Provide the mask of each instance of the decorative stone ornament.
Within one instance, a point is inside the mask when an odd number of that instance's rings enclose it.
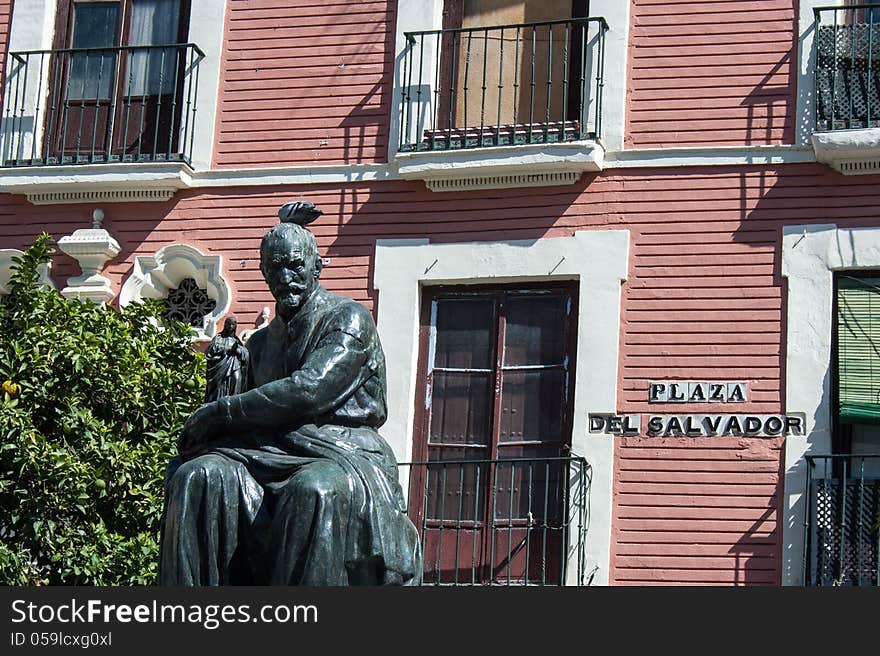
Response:
[[[65,298],[87,299],[99,304],[104,304],[115,296],[110,280],[100,274],[108,261],[116,257],[121,249],[119,243],[101,226],[104,216],[103,210],[97,209],[93,213],[93,227],[88,229],[78,229],[71,235],[59,239],[58,244],[61,251],[77,260],[82,271],[82,275],[69,278],[67,286],[60,292]]]
[[[176,243],[163,247],[153,255],[140,255],[136,257],[131,276],[123,283],[119,296],[119,304],[122,309],[130,303],[149,298],[166,300],[187,279],[192,279],[196,288],[204,291],[205,295],[214,302],[213,310],[205,309],[207,313],[203,317],[201,325],[194,326],[199,340],[210,340],[217,332],[218,321],[228,312],[231,302],[231,289],[222,274],[222,258],[218,255],[206,255],[188,244]]]

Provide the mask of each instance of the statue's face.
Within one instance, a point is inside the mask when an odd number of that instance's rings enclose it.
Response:
[[[271,241],[261,262],[261,270],[273,296],[278,304],[279,310],[286,317],[293,317],[317,285],[316,266],[315,258],[308,257],[301,239],[297,238],[295,234],[282,234]]]
[[[228,336],[235,335],[237,330],[237,320],[234,318],[229,318],[224,322],[223,335]]]

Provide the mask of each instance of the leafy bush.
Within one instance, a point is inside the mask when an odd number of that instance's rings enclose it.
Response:
[[[163,308],[156,301],[127,307],[124,313],[87,302],[67,301],[54,290],[39,287],[38,266],[50,259],[49,235],[42,234],[17,262],[8,294],[0,303],[0,583],[11,585],[64,584],[89,585],[134,585],[155,583],[165,467],[174,454],[176,436],[187,416],[200,405],[204,387],[204,358],[190,347],[188,325],[164,321],[162,330],[156,327]]]

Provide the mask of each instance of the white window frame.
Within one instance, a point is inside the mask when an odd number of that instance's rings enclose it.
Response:
[[[572,453],[587,459],[591,473],[586,551],[586,575],[595,585],[608,585],[610,570],[614,435],[589,433],[587,419],[590,412],[616,413],[617,400],[622,284],[628,277],[630,234],[628,230],[579,231],[570,237],[522,241],[433,244],[425,240],[377,240],[375,256],[374,286],[378,291],[378,329],[386,357],[388,420],[381,429],[399,461],[411,461],[413,449],[422,285],[539,283],[557,280],[577,280],[579,285],[579,311],[577,319],[577,337]],[[573,583],[577,568],[571,566],[569,583]]]
[[[609,26],[606,38],[603,102],[602,131],[601,139],[606,151],[623,150],[625,118],[628,49],[630,18],[630,2],[622,0],[590,0],[590,15],[605,18]],[[401,91],[403,86],[403,60],[406,47],[405,32],[438,30],[442,28],[442,13],[444,0],[398,0],[398,6],[395,51],[395,69],[389,142],[389,161],[393,161],[398,151],[400,124]]]
[[[808,419],[807,433],[802,436],[788,435],[785,444],[785,472],[782,515],[783,543],[782,581],[784,585],[803,585],[806,464],[805,456],[810,453],[823,454],[831,453],[832,410],[830,376],[833,316],[834,272],[838,270],[880,269],[880,228],[838,228],[836,224],[788,225],[782,229],[782,274],[788,281],[785,404],[787,410],[805,412]]]

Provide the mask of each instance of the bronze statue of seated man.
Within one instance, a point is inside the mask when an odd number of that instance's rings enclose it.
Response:
[[[247,341],[250,363],[246,390],[201,406],[186,422],[179,441],[180,458],[168,468],[158,581],[165,585],[419,585],[422,566],[418,534],[406,515],[393,452],[377,431],[386,418],[384,357],[372,316],[363,305],[326,291],[318,282],[321,264],[314,235],[302,226],[320,213],[309,203],[291,203],[281,209],[282,222],[266,234],[260,247],[261,271],[276,301],[276,318]]]

